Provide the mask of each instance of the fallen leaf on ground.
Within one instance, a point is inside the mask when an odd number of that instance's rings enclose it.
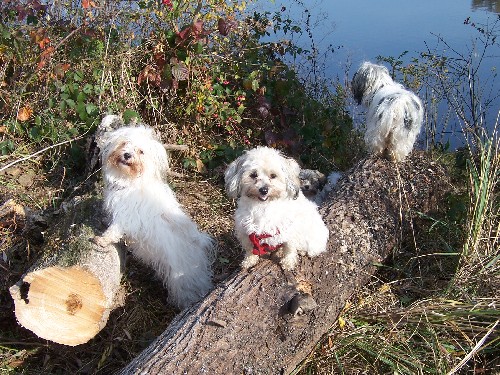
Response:
[[[24,106],[26,107],[22,107],[18,112],[17,116],[17,120],[23,122],[28,120],[31,116],[33,112],[32,108],[29,106]]]

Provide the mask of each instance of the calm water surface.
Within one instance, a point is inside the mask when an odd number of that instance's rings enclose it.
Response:
[[[403,0],[371,0],[343,1],[329,0],[331,1],[304,1],[306,8],[310,10],[314,39],[320,55],[334,49],[323,61],[327,78],[338,79],[342,82],[349,80],[362,61],[369,60],[375,62],[377,56],[399,57],[405,51],[409,51],[402,59],[407,65],[414,57],[418,58],[421,52],[434,49],[448,56],[454,56],[453,51],[446,51],[445,45],[437,40],[439,35],[451,48],[467,56],[473,50],[479,33],[472,27],[463,23],[467,18],[479,25],[492,25],[498,17],[500,10],[500,0],[421,0],[417,1]],[[285,7],[284,14],[295,20],[305,20],[306,12],[294,1],[275,1],[273,5],[269,0],[260,0],[260,6],[271,11],[277,11]],[[498,95],[500,88],[498,79],[491,81],[492,75],[500,61],[498,44],[491,52],[498,55],[488,57],[482,64],[480,74],[493,83],[492,92]],[[449,114],[441,113],[442,121],[447,127],[442,136],[447,137],[461,128],[460,121]],[[487,116],[486,123],[493,124],[500,109],[500,98],[496,98]],[[304,37],[295,41],[309,49],[311,43]],[[364,118],[355,116],[355,122],[362,122]],[[452,140],[453,145],[458,147],[457,140]],[[497,34],[500,33],[500,23],[497,27]]]

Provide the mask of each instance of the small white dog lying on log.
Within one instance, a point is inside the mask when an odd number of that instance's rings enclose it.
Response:
[[[285,157],[277,150],[265,147],[258,147],[245,153],[230,164],[225,173],[225,187],[229,197],[237,199],[237,208],[235,212],[235,233],[245,252],[245,256],[242,264],[242,268],[250,268],[258,262],[260,256],[276,250],[283,251],[280,263],[283,269],[292,270],[298,262],[298,255],[306,254],[312,257],[325,251],[329,233],[317,209],[316,204],[308,200],[301,191],[299,177],[300,167],[296,161]]]
[[[214,241],[208,234],[199,231],[197,226],[183,210],[168,185],[163,180],[163,176],[169,167],[167,153],[163,145],[155,138],[153,129],[143,125],[133,127],[122,127],[102,135],[99,141],[101,152],[104,183],[104,205],[111,218],[111,224],[101,237],[96,237],[94,241],[102,246],[119,242],[124,236],[135,257],[153,268],[168,290],[168,300],[180,308],[183,308],[201,299],[212,287],[211,259],[213,255]],[[109,115],[103,118],[101,128],[106,128],[108,123],[119,121],[119,116]]]
[[[368,110],[366,124],[365,142],[370,152],[377,154],[382,154],[399,162],[403,160],[411,151],[422,126],[423,118],[423,106],[419,98],[412,92],[406,89],[401,85],[393,81],[386,67],[365,61],[354,75],[351,86],[354,97],[358,104],[363,104]]]

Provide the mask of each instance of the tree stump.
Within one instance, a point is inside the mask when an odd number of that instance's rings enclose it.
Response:
[[[249,271],[241,270],[216,287],[204,300],[176,317],[164,333],[125,368],[120,374],[281,374],[291,372],[301,360],[307,356],[321,337],[333,324],[356,288],[367,283],[376,270],[376,264],[381,262],[393,252],[414,211],[428,212],[437,207],[444,192],[449,190],[448,179],[443,168],[423,154],[414,153],[406,162],[397,165],[384,159],[365,159],[353,168],[338,184],[321,208],[321,212],[330,232],[327,252],[313,259],[302,257],[299,266],[292,272],[284,272],[274,260],[262,261]]]
[[[42,258],[9,290],[15,302],[15,315],[20,324],[42,338],[62,344],[73,346],[89,341],[105,326],[111,311],[123,303],[124,295],[121,290],[121,278],[123,270],[123,251],[119,246],[111,245],[103,249],[89,240],[103,231],[101,201],[96,198],[75,199],[57,221],[46,233]]]

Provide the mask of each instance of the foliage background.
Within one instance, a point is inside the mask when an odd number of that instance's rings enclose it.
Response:
[[[188,150],[172,154],[174,168],[185,175],[170,182],[181,202],[201,227],[218,237],[222,249],[215,265],[217,278],[222,279],[238,267],[240,254],[231,232],[233,203],[224,196],[221,175],[224,167],[245,149],[261,144],[280,148],[308,168],[345,171],[365,154],[357,129],[353,129],[347,103],[351,100],[347,84],[326,81],[322,75],[310,23],[301,25],[279,13],[249,11],[245,1],[203,0],[196,1],[150,0],[139,1],[73,0],[2,0],[0,8],[0,201],[13,200],[38,211],[53,213],[68,199],[99,187],[99,175],[87,162],[93,157],[92,134],[104,113],[121,113],[127,122],[139,119],[155,128],[165,143],[186,145]],[[428,152],[436,161],[447,165],[456,182],[445,211],[433,217],[419,217],[410,236],[405,236],[394,259],[381,267],[372,284],[356,293],[332,328],[296,372],[303,374],[342,373],[492,373],[499,370],[498,301],[499,280],[498,141],[494,126],[482,122],[487,107],[476,75],[477,61],[468,56],[447,56],[427,50],[404,66],[400,57],[379,57],[392,68],[395,77],[425,97],[428,115],[425,130]],[[73,349],[41,341],[16,324],[7,290],[38,257],[42,239],[29,237],[16,217],[1,217],[0,370],[7,373],[66,373],[107,374],[123,366],[161,333],[176,312],[166,305],[161,285],[135,261],[130,262],[125,282],[129,291],[125,308],[114,312],[106,328],[90,343]],[[435,102],[445,100],[467,128],[468,147],[456,152],[432,141],[441,124],[433,122]],[[482,52],[498,51],[496,23],[491,29],[477,25]],[[310,66],[309,74],[301,75],[290,63],[299,57]],[[298,47],[292,40],[300,34],[310,41],[311,48]]]

